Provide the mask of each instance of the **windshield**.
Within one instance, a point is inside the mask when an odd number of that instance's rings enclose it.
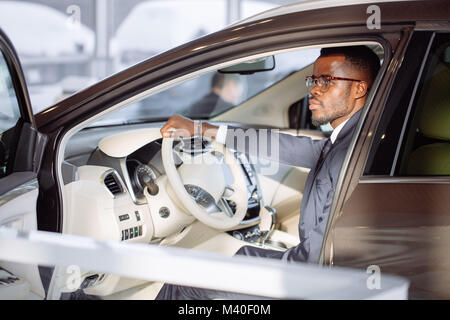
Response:
[[[91,126],[97,126],[141,122],[164,121],[174,114],[179,114],[196,119],[210,119],[239,105],[283,79],[289,75],[310,65],[316,60],[320,53],[320,49],[310,49],[287,52],[275,55],[275,67],[272,71],[259,72],[251,74],[224,74],[217,71],[210,72],[189,80],[158,93],[145,98],[110,113],[96,122]]]

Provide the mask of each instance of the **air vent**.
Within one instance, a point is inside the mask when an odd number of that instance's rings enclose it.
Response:
[[[104,178],[104,182],[109,191],[114,195],[118,194],[123,192],[122,188],[120,184],[119,180],[114,173],[110,173]]]

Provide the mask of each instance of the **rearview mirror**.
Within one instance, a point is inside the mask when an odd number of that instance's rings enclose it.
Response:
[[[241,63],[225,68],[218,70],[218,72],[223,73],[251,74],[258,72],[272,71],[275,67],[275,60],[274,56],[267,57],[256,59]]]

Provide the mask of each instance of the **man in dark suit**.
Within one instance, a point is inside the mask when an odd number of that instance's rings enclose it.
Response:
[[[239,102],[243,92],[243,89],[240,78],[236,75],[232,74],[227,74],[216,72],[212,78],[211,83],[211,91],[206,95],[192,105],[187,112],[191,118],[201,118],[214,116],[230,109]]]
[[[378,72],[380,64],[377,55],[365,46],[355,46],[322,49],[321,54],[314,64],[314,74],[306,79],[310,92],[309,108],[312,112],[312,123],[317,126],[329,122],[334,129],[329,139],[313,140],[308,137],[297,137],[268,131],[268,134],[277,135],[279,154],[272,154],[267,158],[289,165],[311,168],[306,182],[301,206],[299,228],[300,244],[283,252],[244,245],[236,254],[277,259],[288,261],[318,263],[330,209],[339,173],[362,109],[364,105],[370,88]],[[200,299],[223,298],[239,299],[242,295],[218,291],[171,285],[164,285],[156,299]],[[217,127],[204,122],[201,129],[203,134],[214,138],[228,147],[235,149],[240,145],[236,143],[238,137],[234,134],[236,129],[223,126]],[[195,131],[193,122],[189,119],[176,115],[169,119],[161,131],[164,137],[173,136],[169,128],[182,129],[192,135]],[[252,153],[252,149],[247,144],[241,152]],[[269,137],[266,141],[275,141]]]

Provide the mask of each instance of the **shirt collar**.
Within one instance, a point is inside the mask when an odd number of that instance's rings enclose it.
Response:
[[[342,129],[349,119],[347,119],[336,127],[332,132],[331,137],[330,135],[330,139],[331,141],[333,145],[339,133]]]

